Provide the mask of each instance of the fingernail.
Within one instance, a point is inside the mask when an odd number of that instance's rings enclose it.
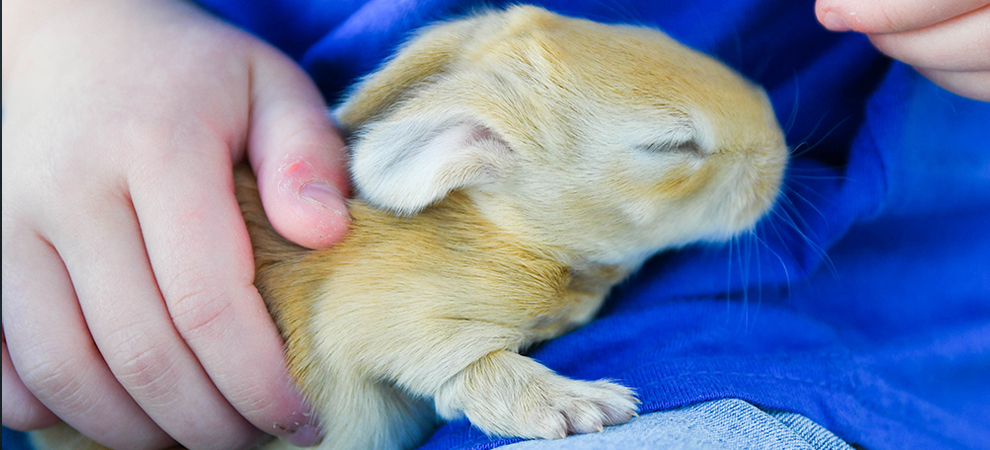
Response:
[[[302,447],[308,447],[318,445],[322,440],[322,435],[317,427],[310,425],[305,425],[286,437],[288,442],[295,446]]]
[[[833,11],[825,12],[822,22],[826,28],[832,31],[839,32],[849,31],[852,29],[841,15]]]
[[[317,204],[341,216],[347,216],[347,209],[346,204],[339,191],[331,185],[325,182],[319,181],[312,181],[300,187],[299,192],[300,197]]]

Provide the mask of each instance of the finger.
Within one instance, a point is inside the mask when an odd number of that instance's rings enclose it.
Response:
[[[253,283],[254,267],[249,238],[234,195],[230,153],[220,142],[213,145],[193,144],[183,147],[201,150],[196,154],[182,154],[157,164],[158,170],[131,181],[131,192],[141,224],[185,224],[170,228],[142,226],[150,260],[175,326],[221,392],[241,414],[262,431],[287,438],[298,445],[310,445],[317,439],[316,427],[300,394],[286,368],[283,342]]]
[[[174,439],[188,448],[238,448],[257,443],[261,435],[229,405],[174,327],[149,264],[137,219],[126,198],[115,198],[97,211],[83,211],[86,216],[98,218],[76,228],[77,238],[69,242],[54,242],[65,250],[63,258],[75,285],[82,309],[94,340],[115,376],[148,415]]]
[[[920,68],[917,70],[924,76],[936,84],[949,91],[965,97],[981,101],[990,102],[990,71],[979,71],[969,72],[932,70],[928,69]]]
[[[952,1],[932,0],[817,0],[815,8],[816,16],[825,27],[833,31],[855,31],[868,34],[901,32],[921,28],[947,20],[990,4],[987,0],[958,0]]]
[[[5,338],[2,345],[2,418],[3,426],[17,430],[24,431],[42,428],[53,425],[59,421],[58,417],[45,407],[27,388],[17,374],[10,359]]]
[[[990,70],[990,5],[944,22],[938,26],[900,33],[870,35],[871,42],[881,51],[891,57],[916,67],[942,70],[965,71]]]
[[[349,194],[343,155],[343,142],[333,125],[322,97],[306,74],[290,59],[270,49],[261,49],[253,67],[252,106],[248,156],[258,179],[258,187],[266,213],[275,230],[291,241],[310,248],[327,247],[339,240],[347,230],[349,219],[344,198]]]
[[[171,444],[171,440],[138,406],[113,376],[90,336],[67,272],[59,255],[49,244],[34,236],[10,236],[5,228],[3,255],[3,290],[2,315],[10,359],[20,378],[33,395],[64,421],[101,444],[113,448],[158,448]],[[6,397],[7,383],[4,379],[4,403],[9,402]]]

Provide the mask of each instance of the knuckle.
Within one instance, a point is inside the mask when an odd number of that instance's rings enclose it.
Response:
[[[219,284],[203,277],[182,275],[191,272],[183,272],[172,281],[164,294],[172,320],[182,336],[187,340],[205,338],[216,336],[229,327],[232,319],[232,303],[227,291],[214,287]]]
[[[27,388],[40,400],[47,404],[59,404],[59,412],[63,414],[76,415],[83,413],[95,407],[100,397],[92,385],[95,375],[82,358],[68,356],[63,358],[44,358],[29,364],[20,372],[21,378]]]
[[[147,399],[164,399],[176,389],[178,380],[173,370],[176,359],[175,344],[163,345],[159,342],[149,339],[143,327],[139,325],[133,325],[116,331],[111,338],[114,345],[112,351],[113,371],[119,382],[131,392]]]

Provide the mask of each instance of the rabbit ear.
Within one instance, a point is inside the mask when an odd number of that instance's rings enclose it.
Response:
[[[391,105],[395,105],[408,91],[421,84],[430,77],[444,72],[455,59],[460,49],[473,35],[472,31],[483,18],[477,17],[471,19],[442,23],[425,28],[411,39],[389,60],[377,71],[373,73],[355,86],[348,99],[333,112],[337,121],[346,132],[353,131],[364,123],[381,114]]]
[[[516,154],[499,134],[480,120],[465,114],[441,115],[422,114],[409,118],[369,123],[352,145],[352,175],[362,198],[377,206],[401,214],[414,214],[432,203],[445,197],[451,190],[494,182],[504,177],[514,164]]]

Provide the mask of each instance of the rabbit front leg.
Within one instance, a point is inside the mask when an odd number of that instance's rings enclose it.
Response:
[[[475,426],[489,434],[533,438],[560,438],[573,434],[601,431],[603,427],[627,422],[636,414],[638,401],[630,389],[610,381],[602,380],[590,382],[570,379],[559,375],[530,358],[507,350],[499,350],[488,354],[470,365],[443,384],[434,398],[438,413],[448,420],[466,416]]]

